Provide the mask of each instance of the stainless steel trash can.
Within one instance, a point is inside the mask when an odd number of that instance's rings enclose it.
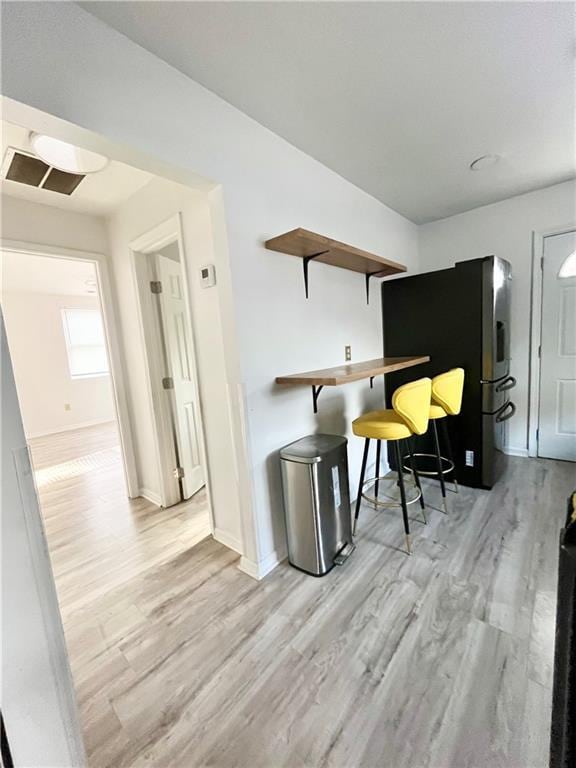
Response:
[[[304,437],[280,450],[283,491],[288,543],[289,560],[292,565],[310,574],[318,576],[326,574],[336,564],[341,564],[353,549],[347,455],[347,438],[340,436],[320,434]]]

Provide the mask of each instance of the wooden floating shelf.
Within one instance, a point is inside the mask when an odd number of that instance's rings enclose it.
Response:
[[[383,277],[389,275],[401,273],[407,271],[405,266],[347,244],[326,237],[301,228],[299,228],[265,241],[268,249],[304,258],[313,257],[319,262],[365,274]]]
[[[408,356],[406,357],[387,357],[361,362],[285,376],[276,377],[276,384],[297,385],[336,386],[384,374],[425,363],[431,361],[429,356]]]
[[[312,260],[364,274],[366,278],[366,285],[367,301],[369,297],[369,278],[374,277],[383,277],[406,272],[406,266],[352,246],[300,228],[291,231],[268,240],[264,243],[267,249],[303,258],[306,295],[308,298],[308,263]]]
[[[430,356],[408,356],[404,357],[386,357],[324,369],[277,377],[275,383],[285,385],[305,385],[312,386],[314,412],[317,413],[317,400],[321,390],[325,386],[336,386],[369,378],[372,387],[372,381],[375,376],[389,373],[395,371],[429,362]]]

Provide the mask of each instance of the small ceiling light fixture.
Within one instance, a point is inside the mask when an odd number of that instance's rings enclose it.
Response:
[[[109,159],[102,155],[76,146],[43,134],[31,133],[30,142],[35,154],[47,164],[67,173],[78,174],[89,174],[101,171],[108,165]]]
[[[498,163],[501,159],[499,155],[493,154],[488,154],[475,159],[470,165],[470,169],[474,171],[478,171],[486,169],[492,167]]]

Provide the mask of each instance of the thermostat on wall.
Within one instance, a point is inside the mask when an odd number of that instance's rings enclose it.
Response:
[[[211,287],[216,284],[215,267],[213,264],[209,264],[202,267],[200,271],[201,284],[203,288]]]

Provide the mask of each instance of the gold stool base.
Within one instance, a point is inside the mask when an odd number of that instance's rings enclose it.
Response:
[[[442,474],[445,475],[454,471],[454,462],[445,457],[441,456],[440,458],[443,465]],[[426,477],[438,477],[438,473],[437,469],[426,470],[421,469],[417,466],[418,475]],[[402,458],[403,464],[403,469],[413,475],[413,471],[409,464],[410,456],[406,455]],[[414,453],[414,458],[417,459],[418,457],[423,458],[437,460],[436,454],[428,453]],[[459,488],[456,478],[453,479],[454,491],[455,493],[459,493]]]
[[[399,488],[395,477],[376,477],[365,481],[362,491],[362,498],[370,503],[375,509],[382,508],[401,508],[402,506]],[[380,487],[384,483],[394,483],[394,489],[387,493],[379,490],[378,497],[369,495],[364,492],[364,488],[368,486],[375,486],[377,481]],[[422,496],[421,492],[415,484],[407,486],[406,490],[410,489],[415,492],[412,497],[406,500],[407,507],[408,506],[420,501]],[[411,555],[410,535],[406,535],[406,541],[407,553]],[[424,524],[428,525],[424,509],[421,509]],[[380,500],[380,495],[384,496],[384,500]],[[355,524],[353,527],[353,536],[355,533]]]
[[[447,458],[440,456],[441,462],[446,466],[442,470],[442,474],[448,474],[454,470],[454,463]],[[437,469],[433,470],[424,470],[417,467],[418,474],[422,476],[429,476],[431,477],[439,475]],[[414,453],[414,458],[429,458],[437,461],[436,454],[428,453]],[[407,459],[411,459],[409,455],[405,455],[403,458],[403,467],[408,473],[413,473],[413,471],[409,464],[406,463]]]
[[[394,495],[395,491],[398,487],[396,478],[386,477],[376,477],[365,481],[362,490],[362,498],[370,503],[376,508],[392,508],[401,507],[401,500],[398,488],[398,496]],[[378,497],[369,495],[363,490],[368,486],[375,486],[376,482],[381,486],[387,483],[394,483],[395,489],[391,492],[383,492],[380,488]],[[412,498],[406,499],[406,504],[410,505],[419,501],[422,494],[415,484],[407,487],[406,490],[411,489],[416,492]],[[381,495],[384,499],[383,501],[379,500]]]

